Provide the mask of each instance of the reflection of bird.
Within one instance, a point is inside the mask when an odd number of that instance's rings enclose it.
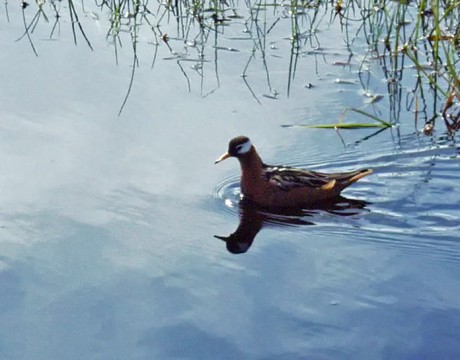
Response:
[[[323,201],[319,205],[302,208],[295,207],[275,209],[271,210],[263,209],[252,202],[244,199],[239,202],[239,209],[240,221],[236,230],[231,234],[227,236],[213,236],[225,242],[228,251],[235,254],[240,254],[248,251],[260,230],[267,224],[274,224],[282,226],[298,226],[315,225],[314,221],[314,217],[318,210],[326,212],[335,216],[341,216],[346,217],[358,214],[365,208],[368,203],[364,201],[346,198],[339,195],[337,197]]]
[[[214,162],[218,163],[230,157],[235,157],[239,160],[241,167],[241,189],[244,197],[262,206],[269,207],[292,207],[315,203],[320,201],[338,196],[342,190],[363,177],[373,172],[369,168],[355,171],[329,174],[283,166],[272,166],[264,164],[256,151],[249,138],[242,136],[232,139],[229,143],[228,151]]]
[[[221,236],[215,235],[215,237],[226,242],[226,246],[228,251],[234,254],[238,254],[245,253],[250,247],[256,236],[263,226],[263,221],[267,218],[263,213],[259,212],[255,205],[246,201],[242,200],[239,204],[240,222],[236,231],[228,236]]]

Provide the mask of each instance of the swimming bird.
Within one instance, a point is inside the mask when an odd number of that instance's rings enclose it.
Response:
[[[215,161],[215,164],[233,156],[239,160],[241,168],[241,190],[244,197],[261,206],[271,208],[296,207],[318,203],[324,200],[337,197],[343,189],[360,179],[372,173],[372,169],[363,169],[354,171],[337,173],[325,173],[285,166],[266,165],[262,160],[248,137],[244,136],[239,136],[230,140],[227,151]]]

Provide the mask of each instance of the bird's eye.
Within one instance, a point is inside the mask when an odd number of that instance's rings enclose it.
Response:
[[[236,148],[237,151],[240,151],[242,149],[242,145],[238,145]]]

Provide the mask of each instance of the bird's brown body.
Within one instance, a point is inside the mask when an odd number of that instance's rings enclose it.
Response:
[[[239,160],[241,167],[241,189],[243,196],[263,207],[292,207],[312,204],[338,196],[342,190],[363,177],[373,172],[369,169],[340,173],[333,173],[329,174],[283,166],[270,166],[263,163],[255,148],[247,137],[238,137],[231,140],[229,146],[229,151],[215,161],[219,162],[229,157],[235,157]]]

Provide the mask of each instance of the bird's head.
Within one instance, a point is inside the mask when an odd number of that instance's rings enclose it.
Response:
[[[218,158],[215,162],[216,164],[230,157],[240,158],[244,156],[249,153],[253,146],[249,138],[245,136],[239,136],[230,140],[228,147],[228,151]]]

